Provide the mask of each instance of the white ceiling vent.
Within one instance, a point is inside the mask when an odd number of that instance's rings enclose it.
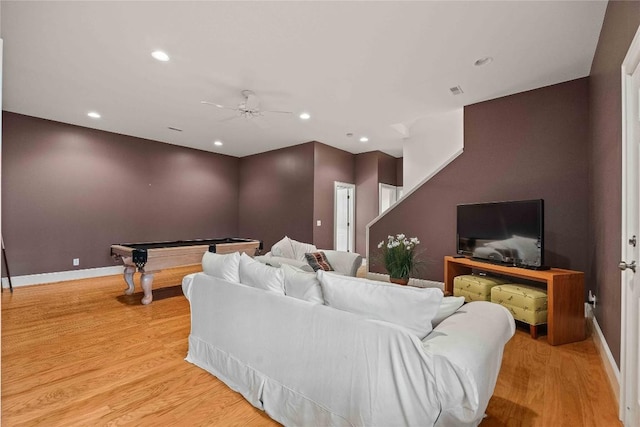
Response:
[[[463,91],[461,87],[459,86],[454,86],[456,87],[452,87],[449,89],[452,94],[455,95],[459,95],[463,93]]]

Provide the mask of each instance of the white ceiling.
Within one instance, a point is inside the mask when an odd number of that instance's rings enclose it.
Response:
[[[482,101],[588,75],[603,21],[606,1],[462,2],[258,1],[212,2],[98,2],[1,1],[1,35],[4,41],[3,110],[235,156],[243,156],[315,140],[355,153],[378,150],[397,156],[402,156],[402,137],[391,125],[402,123],[409,126],[419,118]],[[243,89],[252,89],[261,100],[261,108],[294,111],[296,115],[268,114],[254,120],[235,117],[235,112],[201,104],[202,99],[226,105],[239,105]],[[163,64],[149,55],[156,48],[169,53],[171,60]],[[482,67],[473,66],[477,58],[492,56],[495,61]],[[465,93],[453,97],[448,89],[459,84]],[[306,123],[297,118],[300,111],[307,111],[313,116]],[[95,109],[103,118],[91,119],[86,114]],[[223,147],[213,147],[215,138],[224,141]],[[369,136],[369,143],[358,142],[361,135]],[[167,128],[171,126],[184,130],[178,133]]]

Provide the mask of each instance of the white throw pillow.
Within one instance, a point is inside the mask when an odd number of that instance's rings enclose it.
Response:
[[[442,291],[437,288],[419,288],[390,284],[386,284],[382,282],[337,275],[318,270],[317,275],[320,281],[326,305],[342,310],[364,315],[370,318],[388,322],[405,327],[422,339],[432,330],[431,320],[435,317],[443,297]]]
[[[271,247],[271,253],[273,256],[286,258],[295,259],[295,255],[291,241],[286,235],[285,237]]]
[[[275,292],[284,295],[284,272],[279,268],[271,267],[254,260],[249,256],[244,253],[240,257],[239,267],[240,283],[257,288]]]
[[[239,274],[239,266],[240,256],[238,252],[223,255],[206,251],[203,256],[202,263],[203,270],[206,274],[236,283],[240,283]]]
[[[448,296],[443,298],[439,308],[435,316],[431,321],[433,329],[434,328],[445,319],[451,315],[459,309],[463,304],[465,300],[465,297]]]
[[[302,261],[306,263],[306,259],[305,254],[310,253],[316,252],[318,251],[315,245],[311,244],[304,243],[296,241],[297,240],[290,239],[290,242],[293,249],[294,254],[293,258]]]
[[[281,268],[284,273],[284,278],[285,294],[292,297],[314,303],[324,304],[320,283],[315,273],[307,272],[287,264],[282,264]]]

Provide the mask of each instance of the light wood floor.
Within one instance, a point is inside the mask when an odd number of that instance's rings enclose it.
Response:
[[[118,276],[18,288],[11,295],[6,289],[2,295],[2,418],[2,426],[26,426],[31,425],[64,426],[118,425],[183,426],[217,425],[230,426],[261,426],[278,425],[214,377],[185,361],[190,323],[189,305],[184,296],[176,295],[181,277],[196,269],[192,267],[175,269],[157,274],[154,285],[154,302],[147,307],[140,304],[141,294],[123,297],[124,281]],[[592,340],[556,347],[547,346],[545,335],[534,341],[522,330],[507,345],[500,377],[481,427],[508,426],[618,426],[617,410],[598,355]]]

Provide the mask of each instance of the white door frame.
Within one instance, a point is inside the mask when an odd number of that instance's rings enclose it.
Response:
[[[348,251],[355,252],[355,217],[356,189],[355,184],[334,181],[334,249],[337,249],[337,223],[338,225],[337,216],[337,191],[339,187],[344,188],[349,188],[352,194],[349,206],[349,236]]]
[[[383,212],[383,199],[382,194],[384,189],[392,190],[394,194],[395,197],[392,203],[390,203],[390,204],[385,211],[392,207],[398,200],[398,187],[397,187],[393,185],[383,183],[379,183],[379,189],[378,196],[379,206],[378,215],[381,215]]]
[[[637,402],[633,401],[638,389],[638,347],[639,343],[638,330],[638,325],[634,323],[637,315],[635,306],[628,287],[631,271],[627,270],[621,274],[621,326],[620,401],[619,416],[625,425],[631,425],[639,416],[636,412],[638,407]],[[630,120],[638,120],[638,117],[627,117],[634,115],[628,106],[628,102],[639,102],[636,94],[636,101],[629,101],[632,89],[631,76],[640,63],[640,26],[631,44],[621,68],[622,100],[622,214],[621,241],[621,256],[626,263],[633,260],[627,258],[630,253],[628,240],[635,231],[627,229],[629,219],[627,215],[627,191],[634,191],[630,186],[638,188],[638,176],[637,167],[633,170],[631,156],[635,156],[637,162],[637,154],[627,153],[628,144],[633,137]],[[628,184],[629,175],[635,171],[635,184]],[[640,280],[636,276],[633,280],[635,286],[640,285]],[[639,196],[636,191],[634,203],[637,203]],[[632,409],[627,411],[627,407]]]

